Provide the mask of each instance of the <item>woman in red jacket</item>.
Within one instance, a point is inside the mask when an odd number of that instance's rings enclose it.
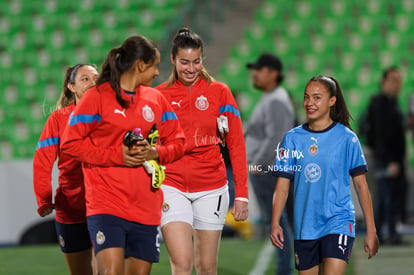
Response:
[[[225,165],[220,152],[219,143],[227,144],[234,173],[235,191],[235,200],[232,212],[236,220],[245,220],[248,216],[248,192],[246,154],[240,114],[238,108],[229,88],[224,84],[216,81],[211,77],[203,66],[203,44],[199,36],[190,30],[185,28],[178,31],[172,43],[171,58],[173,69],[169,79],[164,83],[157,87],[169,101],[177,115],[186,137],[186,147],[184,157],[168,165],[166,171],[166,179],[163,186],[164,196],[163,214],[161,222],[162,232],[170,258],[170,262],[173,274],[192,274],[193,266],[193,260],[197,274],[216,274],[217,270],[218,253],[221,234],[229,204],[229,198]]]
[[[151,178],[144,167],[147,160],[156,160],[163,164],[176,160],[183,155],[185,142],[183,133],[176,116],[169,103],[159,91],[150,87],[154,77],[158,75],[158,65],[160,61],[160,53],[154,44],[143,36],[132,36],[125,40],[120,47],[110,50],[102,67],[101,74],[95,86],[86,93],[74,110],[64,131],[62,148],[63,152],[83,163],[86,193],[87,221],[90,237],[94,246],[99,274],[149,274],[153,262],[159,262],[158,227],[160,223],[163,194],[160,188],[152,185]],[[146,137],[157,129],[159,134],[156,145],[151,147],[146,140],[135,141],[128,147],[124,145],[125,133],[140,128],[142,135]]]
[[[85,193],[81,163],[66,155],[61,153],[61,137],[70,114],[85,92],[95,84],[98,74],[95,66],[90,64],[78,64],[66,70],[62,93],[57,103],[56,110],[49,117],[44,127],[35,152],[33,163],[33,184],[38,206],[38,212],[40,216],[44,217],[50,214],[55,208],[56,230],[60,246],[65,258],[70,274],[92,274],[92,247],[87,228],[86,219]],[[59,178],[54,203],[52,199],[53,195],[51,182],[53,165],[58,157]]]

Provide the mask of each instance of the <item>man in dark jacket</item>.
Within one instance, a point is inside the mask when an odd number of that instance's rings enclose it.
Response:
[[[396,245],[403,243],[400,236],[396,231],[396,221],[398,216],[401,212],[401,208],[405,202],[405,172],[404,165],[406,152],[405,137],[405,127],[403,114],[398,104],[398,96],[401,86],[401,74],[395,66],[384,70],[381,81],[381,91],[371,99],[368,111],[368,120],[371,136],[370,145],[372,148],[376,169],[377,191],[375,198],[375,220],[377,231],[380,241],[384,243],[385,241],[381,228],[385,222],[388,226],[388,235],[387,244]]]

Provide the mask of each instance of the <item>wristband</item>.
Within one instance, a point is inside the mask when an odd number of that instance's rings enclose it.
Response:
[[[235,201],[240,201],[248,203],[249,201],[249,199],[247,198],[241,197],[237,197],[236,196]]]

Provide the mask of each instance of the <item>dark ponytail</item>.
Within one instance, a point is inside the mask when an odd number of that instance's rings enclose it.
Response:
[[[97,86],[107,82],[109,82],[116,95],[116,99],[123,108],[127,108],[128,102],[123,99],[120,84],[121,75],[132,67],[136,60],[141,60],[150,65],[154,63],[156,59],[158,50],[153,42],[145,37],[141,36],[132,36],[125,40],[121,47],[110,50],[102,67],[101,74],[97,81]]]

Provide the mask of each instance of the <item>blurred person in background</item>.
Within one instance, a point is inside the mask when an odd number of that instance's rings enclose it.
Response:
[[[379,93],[372,97],[368,108],[367,121],[369,129],[368,141],[369,145],[372,149],[374,161],[377,173],[375,174],[377,183],[375,199],[375,220],[379,238],[381,243],[393,245],[399,245],[405,243],[396,229],[396,222],[401,216],[401,209],[405,209],[406,197],[407,192],[405,172],[406,142],[405,144],[405,122],[403,114],[398,104],[398,96],[400,92],[402,82],[401,75],[397,67],[391,67],[384,70],[381,80]],[[388,233],[388,238],[386,239],[383,232],[383,225],[387,223]]]
[[[173,65],[169,79],[157,87],[167,98],[176,112],[185,133],[187,142],[184,157],[166,166],[166,179],[163,185],[164,201],[161,228],[164,240],[169,254],[172,274],[192,274],[194,265],[197,274],[217,274],[218,256],[220,240],[229,204],[229,197],[225,165],[220,150],[219,144],[223,142],[227,146],[234,176],[235,192],[234,205],[232,211],[235,220],[241,221],[248,219],[248,196],[247,169],[244,140],[239,110],[230,89],[224,84],[213,80],[203,65],[203,42],[199,36],[186,27],[178,31],[173,39],[170,58]]]
[[[93,253],[86,222],[86,213],[84,179],[80,162],[61,152],[61,138],[70,114],[88,89],[94,86],[98,76],[96,66],[91,64],[78,64],[66,70],[62,92],[56,106],[56,110],[48,117],[35,151],[33,163],[33,182],[38,208],[38,212],[41,218],[51,214],[54,208],[56,213],[55,220],[58,241],[65,258],[70,274],[93,274],[92,261]],[[53,165],[57,159],[59,172],[58,186],[53,203],[52,176]]]
[[[294,197],[294,244],[296,267],[301,275],[334,274],[344,274],[350,257],[355,237],[355,209],[351,194],[351,176],[362,210],[365,219],[366,229],[364,248],[369,258],[373,257],[379,249],[379,243],[376,233],[372,203],[365,175],[367,171],[367,166],[363,152],[357,136],[351,129],[349,122],[351,117],[347,108],[342,91],[337,80],[333,77],[320,75],[311,78],[307,84],[304,92],[303,105],[307,118],[307,123],[296,127],[288,132],[284,137],[275,159],[277,182],[274,194],[271,240],[276,247],[283,248],[286,241],[284,230],[279,223],[288,195],[291,181],[293,181]]]
[[[406,179],[407,195],[403,198],[405,201],[402,211],[401,216],[401,223],[411,224],[410,225],[414,223],[414,213],[409,211],[409,203],[412,199],[413,192],[413,188],[412,181],[410,181],[411,178],[406,173]],[[408,115],[407,127],[410,132],[410,139],[406,141],[408,146],[410,141],[412,146],[414,140],[414,94],[411,94],[409,98]],[[414,155],[411,153],[409,156],[407,171],[411,168],[411,170],[414,166]],[[407,149],[407,153],[411,150]],[[411,183],[411,189],[409,188]]]
[[[273,165],[274,159],[278,145],[282,140],[285,133],[295,126],[295,111],[290,97],[284,87],[281,86],[284,76],[282,72],[283,68],[281,60],[277,56],[267,53],[263,53],[256,62],[247,64],[247,68],[252,70],[251,75],[254,86],[263,93],[262,97],[255,107],[247,124],[246,141],[247,160],[250,167],[254,167],[260,164],[260,171],[249,170],[249,178],[259,205],[262,223],[265,226],[266,236],[269,234],[271,225],[273,193],[276,184],[276,180],[270,171],[268,171],[268,167]],[[283,210],[280,223],[284,231],[285,241],[284,249],[276,249],[276,274],[281,275],[286,275],[293,274],[293,240],[292,231],[286,210]]]
[[[177,118],[169,103],[159,91],[149,87],[158,73],[158,66],[161,54],[153,42],[142,36],[131,36],[125,40],[121,46],[110,50],[103,65],[96,85],[85,93],[82,100],[75,108],[64,131],[62,142],[62,151],[77,160],[82,162],[85,181],[87,217],[88,230],[94,247],[99,274],[150,274],[152,263],[159,261],[160,246],[159,239],[159,228],[163,198],[162,190],[158,186],[154,186],[150,175],[146,170],[146,164],[153,163],[152,168],[158,171],[160,167],[154,160],[164,164],[174,161],[183,155],[185,142],[184,135]],[[131,131],[137,132],[139,127],[144,139],[132,141],[127,147],[124,143],[124,136]],[[146,139],[156,124],[159,136],[155,145],[151,146]]]

